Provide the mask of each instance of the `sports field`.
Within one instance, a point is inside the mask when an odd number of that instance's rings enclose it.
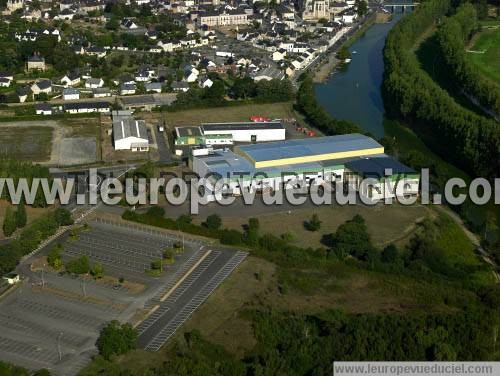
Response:
[[[468,50],[468,59],[475,64],[483,75],[494,81],[500,86],[500,24],[493,28],[493,27],[485,29],[473,38],[472,43]]]

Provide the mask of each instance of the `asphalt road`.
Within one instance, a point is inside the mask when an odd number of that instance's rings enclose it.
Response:
[[[157,125],[154,125],[155,134],[156,142],[157,145],[160,158],[159,157],[159,162],[164,163],[169,163],[173,161],[171,154],[166,142],[164,133],[160,132]]]
[[[207,258],[212,256],[212,260],[207,260],[205,265],[200,264],[191,272],[190,276],[195,274],[196,278],[190,279],[189,277],[184,280],[165,301],[160,303],[160,309],[164,313],[158,317],[154,323],[141,333],[138,342],[139,347],[151,349],[148,345],[157,346],[162,344],[167,340],[165,332],[162,330],[171,328],[172,334],[188,317],[179,317],[184,316],[183,312],[196,296],[208,283],[231,259],[235,254],[234,252],[224,251],[213,251]]]

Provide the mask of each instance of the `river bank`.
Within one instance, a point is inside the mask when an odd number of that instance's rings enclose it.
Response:
[[[390,22],[391,15],[380,11],[376,11],[366,17],[364,21],[349,31],[345,38],[343,38],[327,51],[317,66],[310,70],[313,74],[313,83],[320,84],[326,82],[332,73],[332,72],[343,62],[336,57],[337,52],[344,46],[349,47],[359,39],[372,26],[377,23],[385,23]]]

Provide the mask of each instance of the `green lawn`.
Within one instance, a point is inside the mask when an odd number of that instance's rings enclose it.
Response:
[[[482,52],[484,53],[477,53],[469,52],[467,55],[470,61],[477,66],[481,73],[495,82],[500,86],[500,28],[494,29],[486,29],[479,33],[479,34],[473,41],[472,46],[469,47],[469,50]]]
[[[36,162],[46,161],[49,160],[51,152],[52,134],[53,130],[51,127],[37,126],[26,126],[12,127],[0,125],[0,153],[11,158]]]

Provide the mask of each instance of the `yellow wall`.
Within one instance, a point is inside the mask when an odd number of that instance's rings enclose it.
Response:
[[[260,168],[286,165],[304,163],[314,162],[327,160],[357,157],[375,155],[384,153],[384,148],[382,147],[375,148],[358,150],[342,152],[331,153],[308,156],[287,158],[275,160],[260,161],[258,162],[253,161],[256,168]]]

